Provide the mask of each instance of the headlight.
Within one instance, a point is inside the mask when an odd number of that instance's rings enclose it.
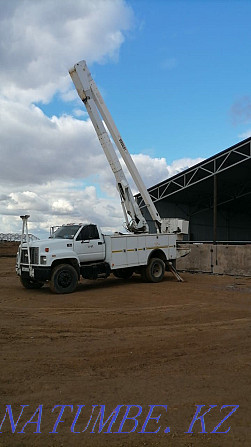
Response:
[[[46,256],[40,256],[40,263],[41,265],[45,265],[46,263]]]

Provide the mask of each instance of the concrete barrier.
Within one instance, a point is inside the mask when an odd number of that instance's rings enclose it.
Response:
[[[176,268],[180,271],[203,272],[216,274],[220,274],[244,276],[251,276],[251,244],[241,245],[226,245],[220,244],[216,245],[203,243],[195,243],[191,244],[179,244],[191,250],[190,254],[183,258],[177,259]]]

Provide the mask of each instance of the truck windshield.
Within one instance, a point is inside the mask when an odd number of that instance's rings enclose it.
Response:
[[[77,231],[79,230],[80,226],[78,225],[66,225],[57,229],[53,235],[50,237],[54,238],[73,239]]]

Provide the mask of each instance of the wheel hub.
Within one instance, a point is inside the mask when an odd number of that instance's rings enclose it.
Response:
[[[72,278],[71,274],[67,271],[61,271],[58,278],[58,283],[61,287],[65,288],[69,286],[71,284]]]

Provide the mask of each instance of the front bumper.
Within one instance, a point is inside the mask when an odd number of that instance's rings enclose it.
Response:
[[[47,266],[38,266],[32,265],[30,270],[29,265],[22,264],[21,263],[20,268],[16,267],[16,273],[20,276],[24,278],[30,278],[35,279],[35,280],[44,282],[50,280],[51,278],[51,268]]]

